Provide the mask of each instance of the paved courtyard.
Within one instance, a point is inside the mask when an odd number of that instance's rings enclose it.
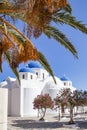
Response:
[[[69,118],[63,118],[59,121],[58,122],[58,117],[54,116],[46,116],[46,121],[44,122],[40,121],[39,122],[37,117],[29,118],[25,117],[27,118],[22,117],[24,118],[16,117],[8,117],[8,130],[87,130],[87,119],[85,114],[85,118],[84,118],[80,116],[82,118],[75,118],[75,121],[78,126],[70,126],[64,125],[68,123]]]

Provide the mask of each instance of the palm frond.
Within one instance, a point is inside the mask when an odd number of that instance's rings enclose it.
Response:
[[[0,21],[6,24],[6,26],[10,27],[11,28],[16,31],[19,35],[25,39],[25,41],[26,41],[33,46],[31,47],[35,47],[34,46],[30,40],[20,31],[14,26],[7,21],[2,19],[1,17],[0,20]]]
[[[9,52],[5,52],[4,55],[9,65],[13,72],[16,76],[19,82],[20,82],[19,78],[19,74],[18,73],[17,68],[12,68],[10,64],[10,57]]]
[[[69,13],[71,14],[72,13],[72,9],[70,5],[71,4],[67,4],[66,6],[61,8],[60,12],[66,11],[64,12]],[[58,10],[58,12],[59,12],[59,11]]]
[[[42,31],[44,32],[47,37],[48,35],[48,38],[53,38],[57,41],[61,43],[59,44],[61,44],[65,47],[77,58],[78,56],[77,57],[77,52],[73,45],[72,44],[64,34],[54,27],[52,26],[46,26],[46,28]]]
[[[13,42],[17,42],[15,43],[24,45],[25,41],[26,40],[22,37],[20,36],[22,35],[18,35],[20,34],[16,32],[16,31],[12,29],[8,29],[8,35],[12,38]]]
[[[25,42],[25,40],[18,32],[13,29],[8,27],[7,25],[6,29],[7,27],[7,33],[5,33],[5,30],[3,24],[0,24],[0,33],[2,30],[2,32],[5,36],[9,36],[12,40],[12,41],[17,43],[18,44],[22,44],[22,46]]]
[[[0,72],[2,72],[2,64],[0,62]]]
[[[38,60],[41,64],[49,73],[52,77],[56,85],[56,81],[52,70],[47,60],[44,55],[40,52],[38,52],[39,57]]]
[[[64,12],[65,13],[57,13],[53,16],[52,17],[53,21],[59,24],[60,23],[66,24],[71,26],[72,27],[76,29],[78,29],[82,32],[86,34],[87,34],[87,28],[85,24],[81,24],[83,23],[81,21],[77,21],[75,17],[71,16],[71,15]]]

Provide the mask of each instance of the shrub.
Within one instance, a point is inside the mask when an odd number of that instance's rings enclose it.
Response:
[[[34,107],[34,109],[38,109],[39,113],[41,117],[40,120],[44,120],[44,119],[46,112],[47,108],[48,108],[52,109],[54,106],[54,102],[52,100],[51,96],[48,94],[41,95],[43,94],[39,95],[35,98],[33,103]]]

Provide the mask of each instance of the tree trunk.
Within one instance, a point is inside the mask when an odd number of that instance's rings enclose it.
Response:
[[[70,119],[69,123],[72,124],[74,123],[73,118],[73,108],[74,107],[70,106]]]
[[[42,108],[41,111],[42,115],[40,119],[42,121],[44,121],[45,113],[46,113],[46,109]]]
[[[62,116],[60,117],[64,117],[65,109],[64,110],[64,105],[62,103],[61,108],[61,110]]]
[[[58,116],[58,120],[60,120],[60,106],[59,108],[58,111],[59,109]]]

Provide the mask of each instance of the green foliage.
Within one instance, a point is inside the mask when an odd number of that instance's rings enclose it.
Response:
[[[44,55],[40,52],[38,52],[39,57],[38,60],[41,64],[49,73],[53,78],[53,79],[56,85],[56,81],[54,75],[50,66],[47,61],[47,60]]]
[[[35,0],[28,1],[30,0],[2,0],[4,1],[0,1],[0,39],[2,39],[1,35],[2,36],[4,35],[13,43],[11,44],[15,44],[16,48],[16,49],[20,50],[19,45],[23,46],[21,50],[25,50],[26,52],[26,53],[30,55],[29,51],[29,47],[27,52],[23,47],[24,47],[24,44],[28,43],[30,47],[30,51],[31,53],[34,49],[35,54],[36,57],[32,57],[32,58],[25,56],[23,57],[22,56],[26,54],[25,53],[21,56],[19,55],[21,58],[19,59],[25,59],[23,60],[19,60],[21,61],[17,63],[25,62],[31,59],[36,60],[38,60],[45,68],[50,74],[53,78],[55,82],[56,82],[52,71],[45,57],[39,52],[37,50],[33,45],[31,41],[27,38],[31,36],[32,36],[35,38],[36,38],[40,37],[43,33],[49,38],[55,39],[56,41],[62,45],[67,49],[77,58],[78,58],[77,50],[76,49],[73,45],[71,41],[69,40],[65,34],[58,29],[58,25],[61,24],[63,25],[64,24],[71,26],[71,27],[79,30],[83,33],[87,34],[87,29],[86,25],[79,21],[73,16],[72,15],[72,9],[70,5],[68,4],[67,0],[58,1],[48,0],[37,0],[39,1]],[[16,27],[11,24],[12,22],[12,20],[14,24],[14,20],[16,23],[16,20],[20,20],[25,24],[24,29],[25,27],[25,35],[19,31]],[[7,50],[3,51],[3,53],[0,54],[0,71],[2,71],[2,59],[4,52],[9,51],[8,50],[8,47]],[[18,75],[16,69],[18,68],[14,68],[13,72],[17,75]],[[56,22],[56,27],[51,26],[54,25],[55,25]],[[28,37],[24,36],[27,35]],[[36,55],[38,55],[38,57],[37,57]],[[25,57],[27,57],[28,58],[24,58]]]
[[[43,30],[46,36],[51,39],[52,38],[53,38],[59,42],[60,42],[60,44],[64,46],[71,52],[72,52],[72,53],[76,58],[77,56],[77,52],[73,45],[72,44],[64,34],[60,31],[54,27],[50,26],[48,26]]]

